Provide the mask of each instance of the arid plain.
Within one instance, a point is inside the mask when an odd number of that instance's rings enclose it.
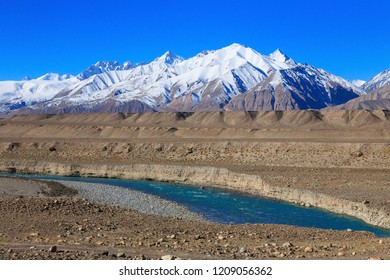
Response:
[[[350,111],[220,112],[175,113],[42,115],[16,116],[0,120],[0,170],[4,173],[25,173],[109,177],[169,181],[184,184],[219,187],[293,202],[309,207],[321,207],[334,212],[355,216],[372,224],[390,228],[390,111]],[[46,183],[24,180],[1,179],[1,205],[0,258],[10,259],[55,258],[87,259],[100,258],[160,258],[167,255],[185,259],[248,258],[306,258],[390,259],[390,240],[375,237],[372,233],[311,229],[279,225],[222,225],[199,221],[187,221],[174,218],[163,218],[106,205],[100,205],[77,198],[77,194],[59,192],[55,198],[42,191]],[[36,192],[28,193],[25,189],[34,184],[41,184]]]

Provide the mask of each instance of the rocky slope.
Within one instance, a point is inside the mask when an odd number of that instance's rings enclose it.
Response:
[[[373,90],[369,93],[353,99],[349,101],[344,104],[337,106],[328,108],[328,109],[345,110],[389,110],[390,106],[390,85],[384,85],[380,87]]]

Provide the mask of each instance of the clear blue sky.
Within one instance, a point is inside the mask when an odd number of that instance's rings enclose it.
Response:
[[[258,0],[214,1],[210,0],[164,1],[97,0],[91,1],[57,0],[0,0],[0,80],[21,79],[25,76],[36,77],[51,72],[77,74],[95,62],[101,60],[144,62],[150,61],[168,50],[187,58],[207,49],[217,49],[235,42],[249,46],[263,54],[267,54],[278,48],[297,61],[306,63],[319,67],[348,79],[368,79],[380,72],[390,68],[390,1],[384,0],[358,1],[346,0],[307,1],[267,0]]]

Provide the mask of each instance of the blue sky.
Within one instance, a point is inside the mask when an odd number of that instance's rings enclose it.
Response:
[[[21,1],[0,0],[0,80],[21,79],[26,75],[34,78],[49,72],[77,74],[95,62],[101,60],[144,62],[150,61],[169,50],[187,59],[203,50],[216,49],[235,43],[244,44],[264,54],[268,54],[278,48],[297,61],[316,66],[348,79],[368,79],[382,71],[390,68],[390,1],[382,0],[361,1],[357,0],[297,1],[244,0],[230,1],[194,0],[180,1],[132,1],[120,0],[100,1],[47,0]]]

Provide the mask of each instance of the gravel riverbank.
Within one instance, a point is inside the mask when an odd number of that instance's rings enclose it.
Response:
[[[159,216],[180,218],[180,219],[197,221],[204,220],[202,216],[193,212],[192,212],[185,207],[178,204],[158,197],[154,195],[146,194],[142,192],[136,191],[114,186],[104,184],[79,182],[56,180],[58,182],[68,187],[76,189],[79,193],[78,196],[85,199],[101,204],[113,205],[128,209],[131,209],[146,214],[159,215]]]

